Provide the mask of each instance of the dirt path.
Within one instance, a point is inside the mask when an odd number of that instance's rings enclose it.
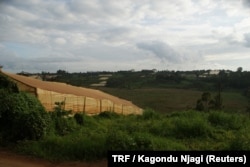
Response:
[[[54,163],[47,161],[31,157],[24,156],[22,155],[18,155],[8,151],[0,149],[0,167],[107,167],[107,161],[105,160],[103,160],[95,162],[68,162],[58,163]]]

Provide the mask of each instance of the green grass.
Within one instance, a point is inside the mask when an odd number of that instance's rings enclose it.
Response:
[[[100,88],[104,91],[111,94],[131,101],[135,104],[142,108],[150,108],[156,111],[163,113],[177,111],[181,111],[195,108],[197,100],[200,98],[203,92],[201,91],[186,89],[161,89],[157,88],[139,89],[128,90],[126,89]],[[224,110],[229,111],[239,112],[245,110],[248,104],[247,98],[243,96],[241,92],[222,92],[222,96],[224,108]],[[213,97],[216,93],[212,93]]]
[[[136,116],[132,115],[128,116],[116,115],[112,113],[106,113],[100,116],[96,116],[92,117],[84,116],[84,124],[75,129],[75,131],[62,135],[51,134],[38,141],[23,141],[18,144],[18,149],[20,152],[55,161],[68,160],[92,160],[106,158],[107,150],[250,150],[250,119],[246,114],[240,113],[236,114],[228,112],[218,111],[202,112],[192,111],[174,112],[167,114],[163,114],[157,113],[152,110],[146,110],[142,116]]]

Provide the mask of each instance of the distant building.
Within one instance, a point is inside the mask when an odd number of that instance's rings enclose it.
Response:
[[[209,73],[209,75],[218,75],[220,72],[220,70],[210,70]]]
[[[99,81],[101,82],[92,84],[89,86],[98,87],[102,87],[106,86],[107,82],[107,80],[113,75],[111,74],[99,74]]]

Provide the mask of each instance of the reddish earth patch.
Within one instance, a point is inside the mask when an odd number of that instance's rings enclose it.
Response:
[[[0,149],[0,167],[107,167],[107,160],[102,160],[94,162],[82,162],[78,161],[70,162],[65,162],[55,163],[40,159],[28,156],[19,155],[6,150]]]

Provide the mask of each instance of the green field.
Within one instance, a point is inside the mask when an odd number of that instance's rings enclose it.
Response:
[[[203,92],[195,90],[177,89],[161,89],[157,88],[139,89],[125,89],[105,88],[101,88],[101,90],[111,94],[131,101],[135,104],[142,108],[150,108],[162,113],[170,112],[174,111],[178,111],[195,108],[196,102],[200,97]],[[248,104],[248,101],[246,97],[242,95],[241,91],[236,92],[235,90],[230,92],[222,92],[222,96],[224,108],[225,111],[231,111],[238,112],[245,111]],[[214,91],[212,94],[213,95],[217,94]]]

